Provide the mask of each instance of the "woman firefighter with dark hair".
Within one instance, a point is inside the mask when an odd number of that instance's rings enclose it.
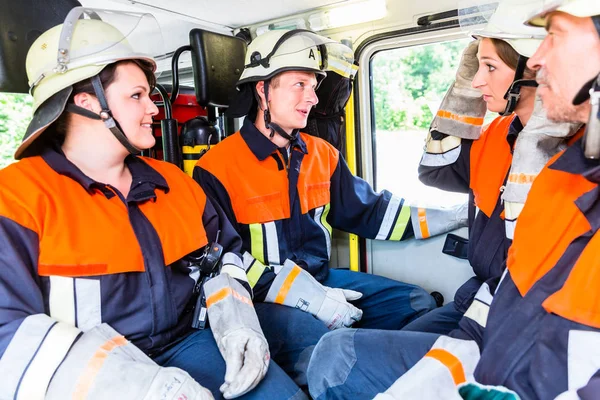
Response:
[[[135,29],[142,27],[149,16],[119,15],[121,21],[131,18],[133,30],[118,29],[106,21],[116,13],[94,12],[75,7],[63,24],[48,30],[33,43],[25,63],[34,101],[34,117],[15,156],[20,161],[0,171],[0,237],[3,242],[0,260],[0,398],[37,399],[91,398],[190,399],[234,398],[253,390],[243,398],[303,398],[301,391],[270,358],[267,343],[258,322],[240,255],[241,241],[217,205],[213,205],[193,180],[173,165],[135,155],[140,150],[153,147],[152,120],[158,111],[150,96],[154,83],[155,60],[134,48]],[[199,281],[206,245],[218,241],[224,247],[219,274],[201,286]],[[192,330],[193,307],[200,291],[205,294],[210,329]]]

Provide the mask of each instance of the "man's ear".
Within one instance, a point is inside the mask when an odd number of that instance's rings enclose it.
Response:
[[[74,104],[78,106],[88,110],[95,113],[100,113],[101,109],[100,105],[97,99],[94,95],[87,93],[83,92],[75,95],[74,98]]]
[[[256,83],[255,88],[257,94],[259,98],[259,108],[264,111],[267,107],[266,97],[265,95],[264,86],[265,82],[264,81],[260,81]]]

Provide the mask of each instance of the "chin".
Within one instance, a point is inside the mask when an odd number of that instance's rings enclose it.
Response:
[[[145,150],[150,149],[156,144],[156,139],[153,137],[146,139],[145,137],[143,140],[139,140],[135,142],[131,142],[136,147],[141,150]]]

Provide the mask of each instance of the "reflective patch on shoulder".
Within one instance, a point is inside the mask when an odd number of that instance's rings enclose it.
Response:
[[[572,330],[569,332],[568,345],[568,386],[569,390],[576,390],[586,385],[590,379],[600,368],[600,332],[594,331],[588,331]]]

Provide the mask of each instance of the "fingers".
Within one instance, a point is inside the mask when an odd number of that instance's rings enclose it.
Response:
[[[359,299],[362,297],[362,293],[355,291],[347,289],[342,289],[342,291],[346,300],[350,301],[354,301]]]
[[[225,399],[230,399],[238,397],[250,391],[260,382],[267,372],[269,359],[268,346],[261,338],[244,335],[244,337],[238,339],[235,348],[238,353],[231,356],[232,366],[227,359],[227,370],[225,378],[225,382],[220,389]],[[239,343],[243,343],[243,346],[239,347]]]

